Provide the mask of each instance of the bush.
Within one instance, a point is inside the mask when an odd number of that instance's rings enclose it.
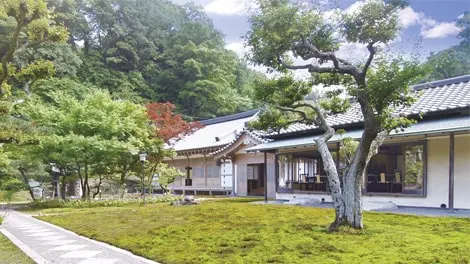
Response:
[[[0,226],[2,224],[3,220],[3,216],[0,216]]]
[[[13,194],[19,191],[24,189],[25,186],[23,182],[15,178],[7,178],[7,179],[3,181],[0,185],[1,189],[5,190],[2,196],[2,200],[4,200],[9,203],[12,200]]]
[[[32,202],[29,206],[34,209],[62,208],[82,208],[105,207],[120,207],[135,204],[143,204],[143,200],[139,198],[140,199],[120,199],[98,200],[48,200],[36,201]],[[146,203],[149,204],[171,202],[182,199],[178,196],[166,195],[165,196],[161,196],[149,198],[146,198]]]

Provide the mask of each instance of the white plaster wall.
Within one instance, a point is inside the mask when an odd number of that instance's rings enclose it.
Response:
[[[442,204],[446,204],[448,207],[449,187],[449,135],[444,137],[434,138],[428,138],[427,151],[428,152],[427,159],[427,194],[426,201],[418,204],[417,206],[421,206],[438,207]]]
[[[455,183],[454,188],[454,207],[459,208],[470,209],[470,134],[464,135],[456,135],[454,141],[455,139],[454,154],[455,152],[454,171],[454,179]]]
[[[237,191],[236,191],[238,196],[247,196],[247,165],[242,163],[237,164],[237,187]]]

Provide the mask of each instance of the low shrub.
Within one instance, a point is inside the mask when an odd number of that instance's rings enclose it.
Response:
[[[30,207],[34,209],[64,208],[83,208],[106,207],[120,207],[135,204],[143,204],[143,199],[137,198],[139,199],[118,199],[96,200],[82,200],[78,199],[72,200],[61,200],[57,199],[53,200],[48,200],[36,201],[29,204]],[[165,195],[156,197],[146,198],[146,203],[149,204],[161,203],[170,202],[176,201],[181,199],[181,196]]]
[[[3,216],[0,216],[0,226],[2,224],[3,220]]]

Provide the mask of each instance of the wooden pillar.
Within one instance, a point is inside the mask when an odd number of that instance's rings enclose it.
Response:
[[[204,153],[204,186],[207,187],[207,157]]]
[[[454,133],[450,133],[449,142],[449,191],[448,206],[451,211],[455,210],[454,209]]]
[[[235,156],[233,155],[230,157],[232,169],[232,187],[231,196],[236,196],[236,177],[235,179],[236,175],[235,170],[234,158]]]
[[[279,155],[277,154],[275,154],[275,159],[274,163],[275,175],[274,174],[275,180],[275,189],[276,193],[278,191],[279,181]]]
[[[289,179],[290,184],[290,188],[292,192],[294,191],[293,187],[294,175],[294,158],[293,154],[290,154],[289,158],[290,160],[290,169],[291,173]],[[318,169],[317,170],[318,172]]]
[[[267,203],[268,199],[268,180],[267,173],[268,175],[267,160],[267,152],[264,152],[264,193],[265,203]]]

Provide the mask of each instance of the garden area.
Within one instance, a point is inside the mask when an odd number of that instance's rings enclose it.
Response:
[[[84,236],[108,243],[130,251],[138,255],[163,263],[412,263],[470,263],[470,219],[456,218],[435,218],[366,212],[364,217],[365,231],[345,229],[338,233],[326,233],[327,227],[334,218],[334,210],[306,207],[254,204],[249,204],[254,199],[215,199],[205,201],[195,206],[171,206],[167,203],[156,203],[146,205],[108,206],[88,208],[58,208],[27,211],[40,219],[60,226]]]

